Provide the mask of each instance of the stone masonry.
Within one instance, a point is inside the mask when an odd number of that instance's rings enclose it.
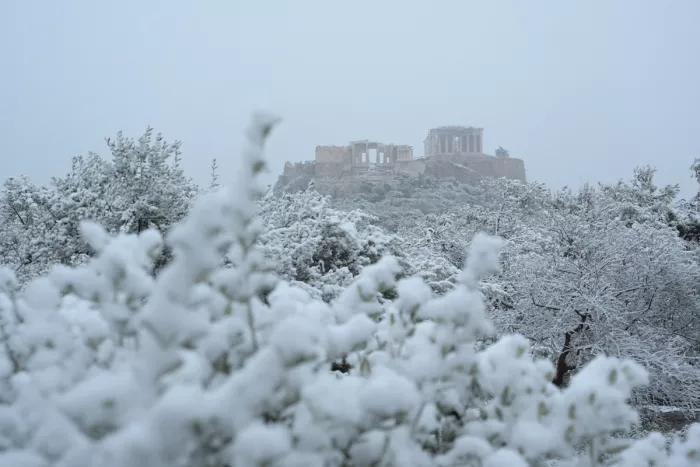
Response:
[[[275,187],[275,191],[291,191],[304,190],[313,179],[319,192],[334,196],[344,196],[359,192],[366,183],[377,185],[391,184],[401,175],[416,177],[422,174],[429,174],[438,178],[453,178],[463,182],[474,183],[485,177],[497,178],[501,177],[526,181],[524,162],[520,159],[509,157],[496,157],[483,153],[483,128],[455,126],[431,128],[424,142],[424,157],[414,158],[413,146],[402,144],[389,144],[366,140],[352,141],[344,146],[316,146],[315,160],[301,163],[287,163]]]

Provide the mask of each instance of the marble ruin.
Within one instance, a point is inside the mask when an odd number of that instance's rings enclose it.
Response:
[[[476,155],[483,154],[483,128],[450,126],[437,128],[430,130],[424,142],[425,156],[452,154]]]
[[[316,189],[322,193],[334,196],[344,196],[359,192],[368,183],[375,185],[391,184],[400,176],[418,177],[422,174],[428,174],[441,179],[453,178],[465,183],[475,183],[485,177],[501,177],[526,181],[524,162],[517,158],[488,155],[483,152],[483,128],[455,126],[447,126],[430,129],[424,141],[424,156],[415,158],[412,145],[387,143],[365,140],[352,141],[344,146],[316,146],[314,160],[301,163],[287,163],[275,187],[276,191],[294,191],[306,188],[311,180],[315,181]]]

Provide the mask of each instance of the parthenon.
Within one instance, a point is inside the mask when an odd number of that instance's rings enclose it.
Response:
[[[446,126],[431,129],[428,134],[424,142],[425,152],[425,156],[459,154],[467,154],[474,155],[483,154],[483,128],[479,128],[456,126]]]

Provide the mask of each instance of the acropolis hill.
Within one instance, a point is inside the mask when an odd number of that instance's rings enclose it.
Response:
[[[486,177],[526,180],[524,162],[520,159],[502,155],[496,156],[488,155],[483,152],[483,128],[455,126],[431,128],[424,142],[424,157],[414,158],[413,146],[401,144],[389,144],[366,140],[354,141],[345,146],[316,146],[315,160],[299,163],[286,162],[283,173],[275,186],[275,192],[296,191],[305,189],[311,180],[315,181],[316,188],[319,192],[336,197],[358,193],[367,182],[379,186],[390,184],[402,175],[416,177],[422,174],[431,175],[439,179],[452,179],[473,184]]]

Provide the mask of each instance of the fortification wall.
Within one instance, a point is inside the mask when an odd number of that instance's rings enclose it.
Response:
[[[315,161],[318,163],[335,163],[339,164],[343,162],[344,157],[347,152],[347,147],[343,146],[317,146],[315,152]]]
[[[507,157],[509,158],[497,158],[503,160],[504,166],[504,171],[505,177],[519,180],[523,182],[527,182],[525,166],[523,159]]]
[[[402,161],[397,161],[394,166],[394,172],[397,174],[403,174],[411,176],[416,177],[425,172],[427,163],[426,159],[416,159],[412,160]]]
[[[339,163],[315,163],[315,176],[319,178],[323,178],[338,179],[342,177],[344,170],[343,164]]]
[[[317,163],[319,162],[289,163],[285,164],[283,175],[279,177],[278,186],[293,191],[305,189],[311,179],[316,180],[316,189],[323,194],[334,196],[345,196],[359,193],[363,188],[363,184],[369,183],[379,186],[393,183],[398,175],[417,177],[422,174],[429,174],[439,179],[448,179],[453,178],[464,183],[475,183],[484,178],[504,178],[526,181],[524,162],[516,158],[481,155],[449,154],[396,162],[392,165],[375,165],[371,164],[353,165],[336,162]],[[329,152],[329,157],[337,157]]]
[[[305,161],[307,162],[295,163],[293,164],[289,162],[285,163],[283,171],[283,175],[287,177],[298,177],[306,175],[309,176],[314,176],[316,172],[315,169],[315,163],[312,161]]]
[[[524,161],[518,158],[504,157],[498,157],[486,155],[474,155],[452,154],[450,155],[439,155],[433,156],[434,160],[438,162],[445,162],[458,164],[467,168],[473,170],[483,177],[496,178],[504,177],[510,179],[514,179],[526,182],[526,177]]]

